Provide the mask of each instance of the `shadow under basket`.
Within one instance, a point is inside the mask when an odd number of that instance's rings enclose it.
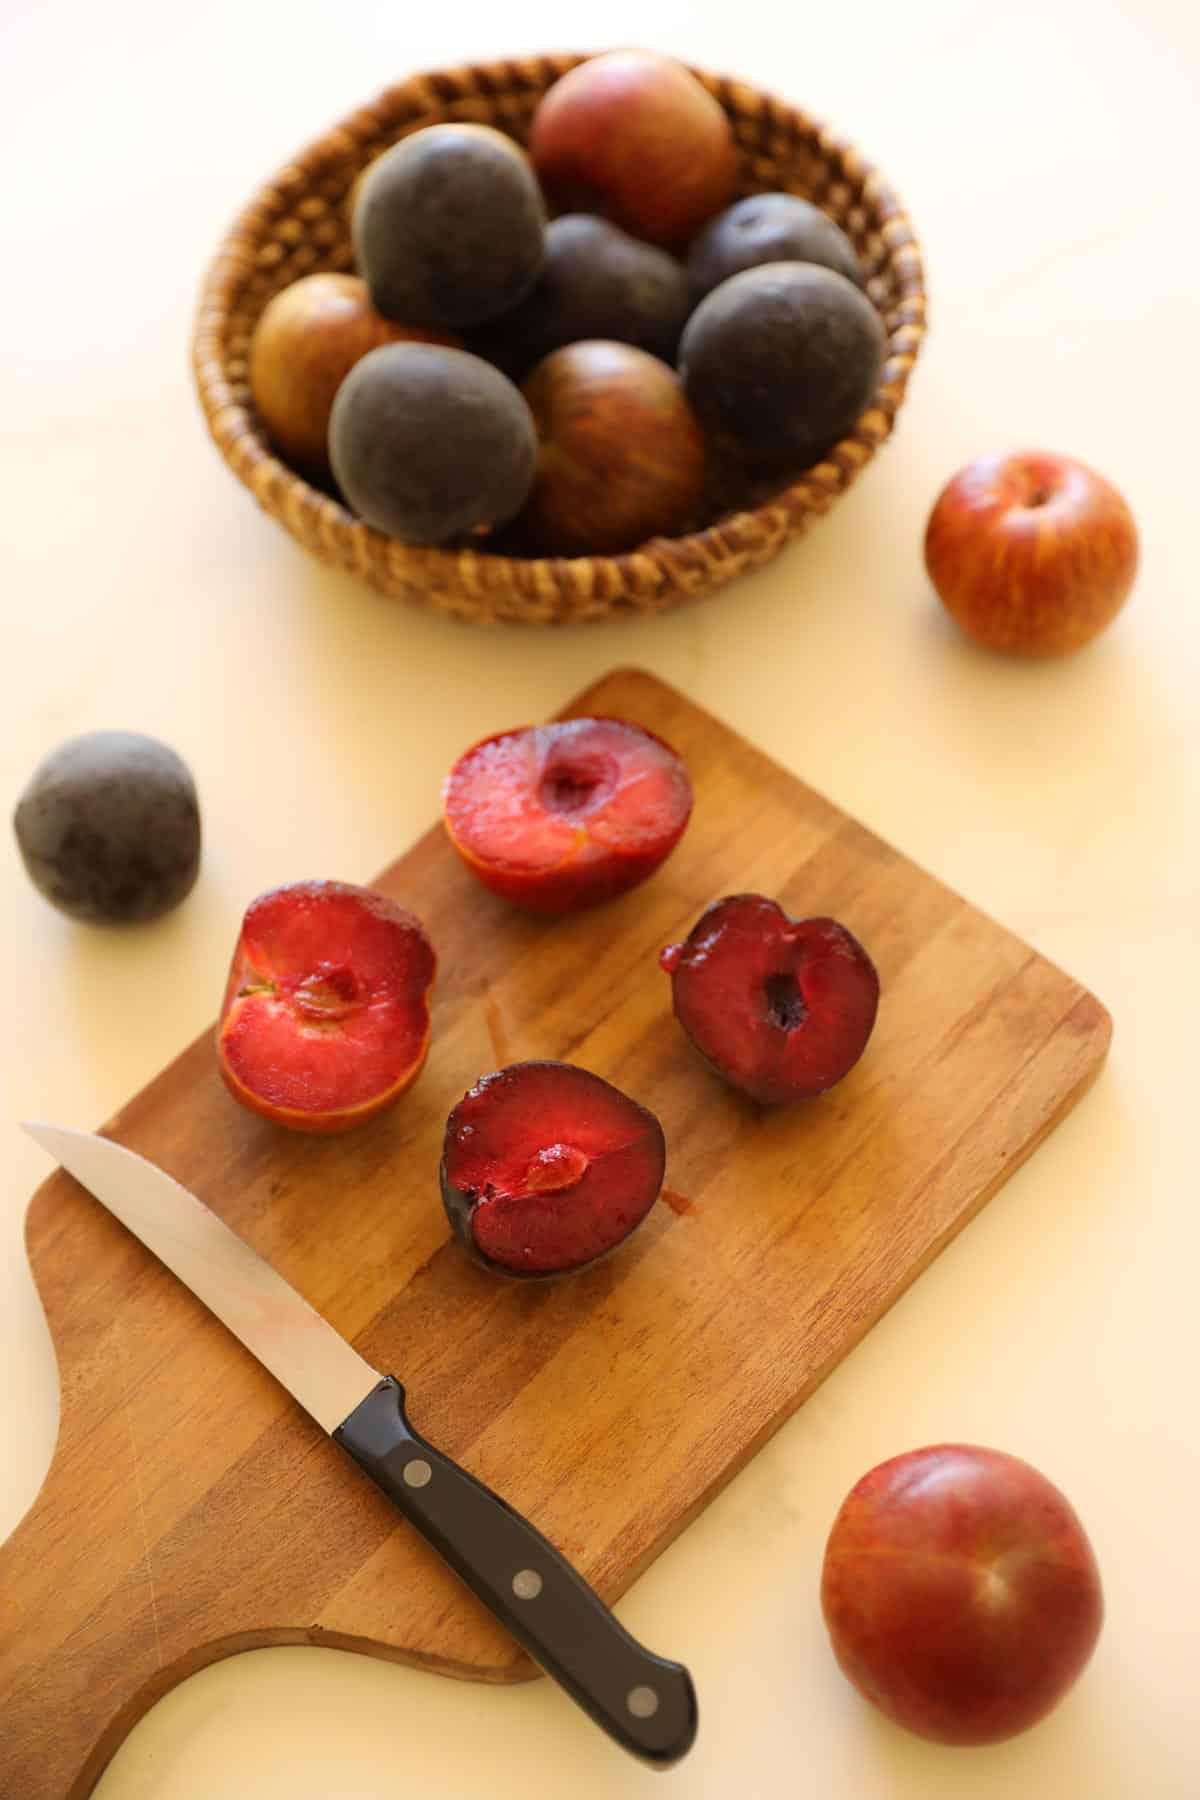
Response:
[[[891,432],[925,329],[924,271],[911,226],[894,192],[851,146],[802,111],[744,83],[692,70],[730,117],[738,150],[737,195],[783,188],[813,201],[839,223],[855,245],[888,337],[881,382],[872,404],[827,458],[767,497],[715,517],[709,527],[675,538],[657,537],[626,555],[559,559],[410,546],[366,526],[335,499],[298,475],[275,455],[251,406],[247,376],[248,347],[257,320],[274,293],[307,273],[353,268],[348,197],[363,167],[401,137],[432,122],[467,121],[490,124],[524,144],[537,102],[554,81],[584,58],[578,55],[552,55],[449,69],[412,77],[394,86],[317,139],[261,187],[222,241],[205,275],[192,338],[193,369],[208,426],[227,464],[269,514],[315,557],[357,575],[381,592],[471,622],[549,624],[660,612],[716,591],[742,573],[767,563],[835,502]]]

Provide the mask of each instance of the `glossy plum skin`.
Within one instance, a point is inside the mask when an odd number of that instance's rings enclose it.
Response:
[[[539,103],[531,125],[528,150],[544,189],[557,209],[602,214],[635,236],[668,249],[678,249],[728,201],[736,164],[733,130],[721,105],[678,61],[650,52],[623,50],[592,57],[556,81]]]
[[[819,1095],[841,1080],[861,1057],[874,1026],[879,998],[879,977],[864,947],[837,921],[826,918],[792,920],[774,900],[754,894],[728,896],[707,908],[684,942],[664,948],[659,962],[671,977],[674,1012],[689,1038],[718,1074],[762,1105],[778,1105]]]
[[[222,1078],[238,1103],[274,1122],[297,1131],[330,1134],[352,1129],[387,1109],[416,1081],[426,1058],[430,1032],[429,994],[436,972],[436,954],[422,926],[411,912],[372,890],[337,881],[301,881],[261,894],[247,909],[231,963],[218,1028],[218,1063]]]
[[[704,492],[707,464],[705,435],[674,371],[654,356],[629,344],[589,339],[557,349],[536,366],[520,389],[535,420],[539,439],[538,468],[534,484],[518,521],[518,529],[537,554],[572,556],[627,553],[655,536],[675,536],[695,521]]]
[[[1006,1453],[970,1445],[942,1444],[907,1452],[873,1468],[852,1489],[835,1519],[824,1555],[821,1605],[839,1666],[858,1690],[896,1723],[925,1738],[948,1745],[982,1745],[1002,1741],[1032,1726],[1052,1709],[1080,1675],[1096,1646],[1103,1620],[1103,1595],[1095,1555],[1078,1517],[1062,1493],[1028,1463]]]
[[[1075,459],[1036,449],[980,455],[953,476],[938,495],[927,524],[923,550],[928,574],[946,610],[968,637],[984,647],[1019,657],[1049,657],[1070,653],[1089,643],[1118,615],[1132,587],[1140,560],[1136,521],[1125,499],[1105,477]]]
[[[625,720],[604,717],[575,719],[521,728],[485,739],[457,759],[444,788],[444,819],[450,839],[473,874],[490,890],[532,913],[563,914],[607,901],[646,880],[675,848],[689,821],[693,797],[687,770],[678,754],[654,734]]]
[[[454,1232],[477,1265],[516,1278],[537,1279],[579,1271],[615,1250],[645,1218],[662,1188],[666,1144],[656,1116],[600,1077],[578,1066],[554,1061],[530,1061],[512,1065],[480,1079],[452,1111],[447,1122],[440,1173],[443,1201]]]

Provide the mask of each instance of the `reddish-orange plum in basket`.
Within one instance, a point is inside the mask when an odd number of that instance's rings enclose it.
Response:
[[[675,535],[699,518],[707,467],[705,434],[673,369],[645,350],[614,341],[588,340],[569,344],[543,358],[521,388],[535,422],[539,441],[537,474],[516,527],[534,551],[547,555],[613,554],[632,550],[653,537]]]
[[[601,214],[635,236],[670,249],[679,249],[731,198],[736,159],[732,127],[721,105],[683,65],[663,55],[622,49],[591,58],[555,81],[538,105],[530,128],[529,153],[542,186],[557,209]]]

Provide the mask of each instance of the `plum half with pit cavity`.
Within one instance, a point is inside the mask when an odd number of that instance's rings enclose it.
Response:
[[[232,961],[219,1023],[218,1052],[220,1073],[235,1099],[253,1111],[296,1131],[334,1134],[362,1123],[388,1108],[414,1082],[426,1059],[430,1030],[429,995],[436,969],[436,953],[416,916],[380,893],[345,882],[312,879],[280,887],[259,896],[247,909]]]
[[[572,912],[626,892],[654,872],[679,842],[690,816],[694,795],[683,759],[661,739],[637,725],[614,717],[574,719],[500,733],[477,744],[458,759],[445,783],[444,816],[449,836],[468,867],[492,891],[534,913],[549,914]]]
[[[447,1121],[440,1175],[443,1201],[453,1230],[474,1261],[487,1269],[516,1277],[547,1277],[580,1270],[618,1247],[646,1216],[661,1190],[665,1166],[665,1140],[656,1116],[598,1075],[575,1065],[552,1060],[515,1063],[480,1079],[454,1108]]]
[[[879,997],[879,978],[867,951],[843,925],[828,917],[793,919],[774,901],[754,893],[724,897],[706,910],[684,941],[665,948],[659,962],[671,976],[674,1012],[692,1042],[718,1074],[761,1104],[776,1105],[818,1095],[842,1080],[863,1054],[875,1023]]]

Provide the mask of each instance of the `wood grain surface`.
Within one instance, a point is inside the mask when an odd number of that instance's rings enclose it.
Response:
[[[686,757],[697,791],[696,813],[680,848],[644,887],[593,913],[551,922],[520,916],[473,881],[436,825],[376,883],[422,916],[440,952],[431,1055],[420,1081],[389,1115],[339,1140],[299,1138],[239,1109],[221,1086],[207,1032],[110,1122],[109,1134],[161,1163],[234,1226],[379,1368],[406,1382],[413,1424],[526,1513],[612,1602],[797,1407],[1085,1091],[1108,1050],[1110,1018],[1092,994],[677,693],[639,671],[618,670],[563,711],[613,713],[653,727]],[[189,1673],[238,1649],[282,1643],[332,1644],[469,1678],[505,1683],[534,1673],[522,1654],[366,1479],[191,1295],[61,1170],[39,1187],[28,1212],[27,1248],[58,1356],[63,1415],[52,1467],[34,1507],[0,1552],[0,1798],[79,1800],[152,1701]],[[512,1285],[473,1268],[450,1238],[436,1184],[447,1110],[485,1070],[533,1055],[572,1059],[616,1082],[658,1113],[668,1138],[668,1188],[641,1230],[609,1261],[561,1283]],[[674,1020],[656,956],[716,896],[753,889],[776,897],[793,913],[833,913],[866,943],[882,975],[880,1020],[863,1061],[829,1096],[797,1108],[761,1112],[704,1069]],[[226,971],[213,969],[214,1006]]]

